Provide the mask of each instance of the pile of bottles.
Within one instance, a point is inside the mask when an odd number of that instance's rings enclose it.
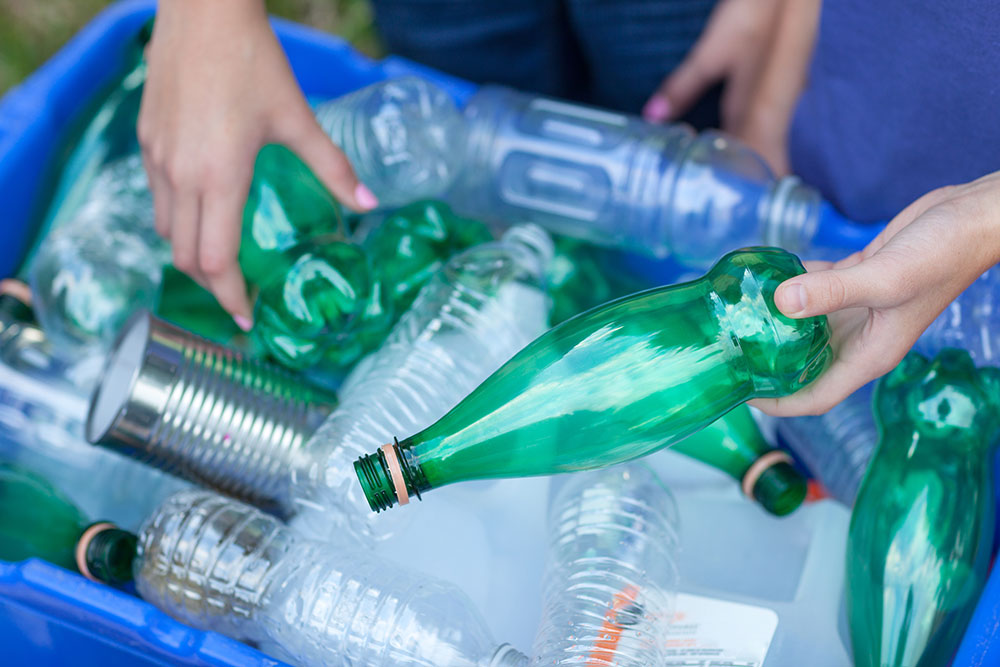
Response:
[[[136,595],[186,624],[241,640],[291,664],[517,667],[529,665],[851,665],[945,664],[954,653],[986,580],[994,534],[992,459],[1000,427],[1000,370],[996,370],[995,270],[986,274],[942,314],[899,368],[822,416],[767,421],[745,403],[795,393],[824,373],[833,355],[827,318],[789,319],[773,304],[776,286],[805,270],[798,256],[831,256],[861,248],[880,228],[848,221],[795,178],[776,179],[758,156],[731,138],[484,85],[461,111],[447,94],[417,77],[385,81],[314,106],[319,125],[340,145],[383,208],[351,217],[295,154],[278,144],[260,150],[244,211],[239,263],[255,298],[254,329],[244,335],[205,291],[170,266],[170,247],[154,232],[152,200],[133,131],[146,68],[138,50],[74,148],[21,278],[0,284],[0,559],[39,558]],[[684,282],[660,286],[628,268],[630,252],[666,258],[697,273]]]

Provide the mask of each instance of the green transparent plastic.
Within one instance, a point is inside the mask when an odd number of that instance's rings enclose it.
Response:
[[[654,289],[615,301],[563,322],[526,347],[439,421],[397,446],[410,495],[447,484],[472,479],[525,476],[599,468],[635,458],[675,443],[707,425],[747,399],[791,394],[815,378],[830,360],[829,329],[825,316],[795,320],[782,316],[773,303],[774,290],[783,281],[804,271],[797,257],[779,249],[759,248],[729,253],[703,278],[687,283]],[[356,469],[371,506],[379,510],[396,499],[383,452],[357,461]]]
[[[763,436],[747,406],[741,404],[722,417],[675,444],[672,449],[719,469],[741,482],[755,462],[775,451]],[[789,462],[786,457],[778,458],[771,457],[772,463],[759,474],[752,488],[752,496],[767,511],[778,516],[783,516],[797,509],[805,499],[807,492],[807,481]]]
[[[876,386],[874,397],[879,443],[862,484],[853,511],[847,546],[847,600],[850,631],[856,665],[886,667],[947,665],[961,638],[986,579],[994,531],[995,496],[992,464],[1000,428],[1000,370],[993,368],[976,369],[967,351],[943,350],[932,362],[914,352]]]
[[[555,254],[546,274],[549,292],[553,300],[552,323],[558,324],[578,314],[617,298],[650,288],[654,286],[609,265],[617,253],[613,250],[568,237],[554,236]]]
[[[483,224],[455,216],[447,205],[439,202],[418,202],[387,216],[360,247],[347,240],[341,207],[323,185],[294,153],[280,145],[267,145],[259,153],[244,214],[240,264],[248,281],[259,289],[255,309],[254,337],[258,345],[287,367],[302,369],[319,365],[331,369],[342,369],[379,345],[424,284],[454,252],[492,238]]]
[[[75,549],[78,541],[90,524],[78,509],[45,479],[21,467],[9,464],[0,464],[0,560],[18,561],[34,557],[76,571]],[[116,528],[108,528],[98,533],[88,544],[84,557],[90,574],[113,585],[123,583],[132,579],[132,565],[136,551],[136,535]]]
[[[401,208],[388,215],[365,239],[362,244],[374,267],[377,278],[384,288],[396,314],[400,315],[407,310],[424,284],[456,253],[475,245],[493,240],[488,228],[480,222],[455,215],[447,204],[439,201],[422,200]]]
[[[89,523],[76,507],[44,479],[20,467],[2,464],[0,468],[0,560],[15,561],[36,557],[75,571],[74,549],[77,541]]]

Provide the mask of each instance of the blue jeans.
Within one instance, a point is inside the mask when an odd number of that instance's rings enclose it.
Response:
[[[373,0],[377,24],[390,51],[474,82],[494,82],[529,91],[595,104],[603,107],[636,113],[668,73],[679,64],[700,34],[716,0]],[[718,126],[718,91],[714,91],[685,119],[699,127]]]

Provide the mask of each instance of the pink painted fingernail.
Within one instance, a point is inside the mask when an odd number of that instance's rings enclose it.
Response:
[[[374,194],[363,184],[359,183],[356,187],[354,193],[356,200],[361,207],[367,210],[372,209],[378,206],[378,201]]]
[[[794,315],[804,311],[806,304],[806,291],[803,285],[799,284],[792,284],[781,287],[783,307],[780,309],[787,315]]]
[[[234,315],[233,320],[242,331],[246,332],[250,331],[252,327],[252,323],[250,319],[244,316],[240,315]]]
[[[667,120],[670,112],[670,105],[668,99],[658,95],[649,99],[643,108],[641,113],[644,119],[649,122],[658,123]]]

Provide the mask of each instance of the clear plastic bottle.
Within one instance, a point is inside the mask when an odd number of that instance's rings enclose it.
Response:
[[[41,244],[29,271],[35,312],[48,338],[59,348],[74,350],[96,346],[107,347],[130,316],[142,308],[153,309],[158,301],[164,266],[169,260],[169,245],[155,233],[152,200],[140,155],[132,154],[109,164],[97,175],[85,201],[71,220],[54,230]]]
[[[1000,309],[997,304],[997,296],[1000,292],[1000,268],[994,266],[973,283],[939,315],[918,340],[914,349],[931,358],[942,350],[949,347],[967,350],[977,366],[1000,364]]]
[[[402,569],[348,543],[332,546],[304,539],[270,515],[207,491],[188,491],[169,498],[144,524],[134,567],[136,587],[143,598],[178,619],[200,629],[213,630],[244,641],[252,641],[275,657],[302,665],[417,665],[425,667],[521,667],[527,659],[507,645],[496,646],[479,612],[458,588]]]
[[[50,346],[37,326],[23,318],[12,318],[11,308],[0,307],[4,314],[0,318],[0,461],[21,466],[48,479],[65,493],[86,516],[110,520],[127,529],[135,529],[157,504],[172,493],[187,487],[187,483],[119,454],[92,446],[84,440],[83,431],[88,408],[87,387],[78,387],[69,381],[71,369],[52,357]],[[11,295],[0,295],[0,304],[10,305]],[[57,379],[55,372],[66,373]]]
[[[469,124],[465,166],[449,197],[457,212],[475,217],[534,222],[554,232],[657,256],[673,255],[685,264],[705,268],[727,251],[753,245],[775,245],[800,253],[814,245],[859,249],[876,234],[880,227],[853,224],[843,219],[813,190],[792,177],[777,180],[758,154],[734,139],[713,131],[697,135],[686,125],[657,126],[636,117],[526,94],[496,86],[482,86],[464,110]]]
[[[603,665],[644,667],[663,663],[666,626],[671,620],[673,598],[678,582],[676,558],[679,545],[677,512],[673,497],[654,472],[642,464],[626,464],[601,471],[573,475],[556,496],[550,508],[551,540],[544,592],[543,617],[534,648],[533,665]]]
[[[553,254],[552,242],[544,231],[533,225],[511,227],[498,243],[481,244],[455,257],[423,290],[408,313],[402,318],[381,348],[358,364],[340,388],[341,403],[302,450],[305,460],[294,466],[291,493],[297,514],[296,527],[323,538],[338,527],[338,518],[346,518],[359,535],[387,536],[392,531],[392,521],[376,521],[357,483],[353,463],[358,456],[392,440],[394,435],[415,433],[436,421],[524,346],[547,329],[550,303],[545,291],[543,277]],[[342,512],[330,512],[330,507],[342,508]]]
[[[853,506],[862,479],[866,471],[878,438],[872,408],[873,383],[869,383],[849,396],[823,415],[777,419],[777,429],[780,437],[802,462],[811,474],[817,478],[829,494],[849,507]]]
[[[380,82],[317,106],[315,112],[321,127],[346,154],[360,181],[370,188],[383,207],[399,206],[421,198],[438,197],[448,189],[462,164],[462,148],[465,137],[465,124],[452,99],[443,90],[420,78],[410,76]]]

